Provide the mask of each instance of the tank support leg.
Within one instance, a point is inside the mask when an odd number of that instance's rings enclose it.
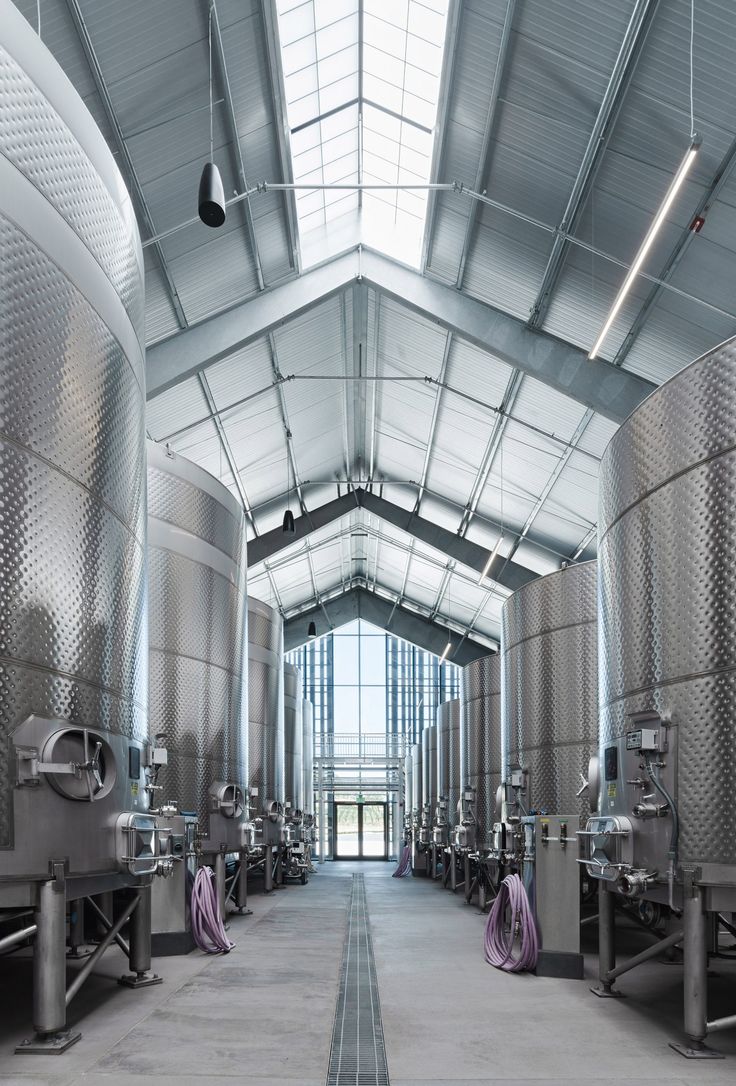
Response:
[[[264,893],[271,893],[273,890],[273,853],[271,847],[267,846],[264,852]]]
[[[84,945],[85,947],[85,902],[83,897],[70,902],[70,917],[69,921],[70,937],[70,943],[69,958],[77,959],[85,956]]]
[[[96,901],[100,909],[104,915],[109,921],[111,927],[114,921],[113,910],[113,893],[110,891],[96,895]],[[100,939],[104,936],[109,929],[99,920],[98,920],[97,928]]]
[[[707,1034],[707,949],[708,915],[704,912],[702,890],[686,874],[683,903],[683,924],[684,930],[683,953],[684,976],[683,981],[684,1011],[684,1031],[687,1040],[683,1043],[671,1043],[672,1048],[688,1059],[722,1059],[723,1055],[705,1046],[704,1041]]]
[[[238,909],[241,914],[247,915],[251,914],[251,910],[248,909],[247,902],[247,852],[241,851],[239,858],[239,870],[238,881],[236,891],[236,904]]]
[[[277,849],[274,874],[274,881],[277,888],[281,888],[284,883],[283,870],[284,866],[283,862],[285,849],[281,846]]]
[[[604,881],[600,879],[598,890],[599,957],[599,972],[600,982],[599,986],[591,988],[592,993],[601,998],[613,998],[620,997],[621,993],[613,989],[613,981],[606,979],[608,973],[615,968],[615,904],[613,894],[609,892]]]
[[[226,916],[226,870],[225,855],[222,851],[215,855],[214,863],[215,883],[218,903],[221,919],[225,922]]]
[[[129,920],[129,966],[132,972],[119,978],[119,983],[125,987],[138,988],[162,983],[162,978],[151,971],[151,886],[143,886],[138,892],[139,901]]]
[[[60,880],[53,879],[40,884],[35,915],[36,931],[33,960],[33,1024],[36,1032],[34,1037],[24,1041],[14,1050],[20,1054],[61,1054],[81,1038],[81,1032],[66,1028],[66,910],[64,877]]]

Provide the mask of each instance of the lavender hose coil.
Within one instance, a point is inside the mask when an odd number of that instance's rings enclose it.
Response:
[[[219,904],[213,869],[206,866],[198,869],[195,877],[191,900],[191,915],[192,933],[198,948],[208,954],[227,953],[235,946],[228,938],[220,913]]]
[[[392,878],[400,878],[407,877],[411,872],[411,845],[405,845],[402,850],[398,864],[395,870],[392,874]]]
[[[539,943],[535,917],[522,880],[518,874],[509,874],[503,881],[488,918],[485,930],[484,948],[486,961],[495,967],[512,972],[517,972],[535,969],[539,951]],[[508,937],[505,930],[506,907],[511,909],[511,922]],[[518,955],[514,955],[515,937],[518,930],[520,946]]]

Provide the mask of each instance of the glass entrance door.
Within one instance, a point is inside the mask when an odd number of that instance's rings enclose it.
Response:
[[[387,802],[370,802],[360,803],[339,801],[334,803],[334,818],[333,822],[335,835],[334,852],[335,859],[365,859],[388,860],[388,831]]]

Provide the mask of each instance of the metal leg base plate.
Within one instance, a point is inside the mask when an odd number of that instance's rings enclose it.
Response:
[[[702,1044],[690,1042],[684,1042],[680,1043],[670,1042],[668,1046],[687,1059],[701,1060],[724,1059],[724,1055]]]
[[[83,960],[90,956],[93,952],[94,948],[85,945],[81,946],[68,948],[66,953],[67,959],[74,960]]]
[[[611,988],[606,988],[603,986],[590,987],[590,990],[593,994],[599,998],[606,999],[608,998],[617,999],[625,998],[623,994],[619,991]]]
[[[69,1029],[43,1035],[37,1034],[18,1045],[15,1050],[16,1054],[58,1055],[63,1053],[82,1038],[81,1032]]]
[[[135,989],[160,984],[163,982],[163,978],[153,973],[146,972],[141,974],[128,974],[121,976],[118,980],[119,985]]]
[[[252,910],[246,907],[237,907],[237,913],[242,916],[252,915]]]

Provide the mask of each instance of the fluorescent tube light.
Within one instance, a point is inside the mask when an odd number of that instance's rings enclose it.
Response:
[[[688,173],[702,143],[702,138],[695,134],[658,211],[624,280],[603,326],[589,354],[589,359],[595,359],[638,274],[669,211]]]
[[[451,649],[452,645],[450,640],[448,640],[439,662],[440,667],[444,663]]]
[[[492,565],[499,551],[502,542],[504,538],[504,533],[502,532],[490,553],[487,561],[479,577],[478,584],[481,584],[482,582],[488,575]]]

